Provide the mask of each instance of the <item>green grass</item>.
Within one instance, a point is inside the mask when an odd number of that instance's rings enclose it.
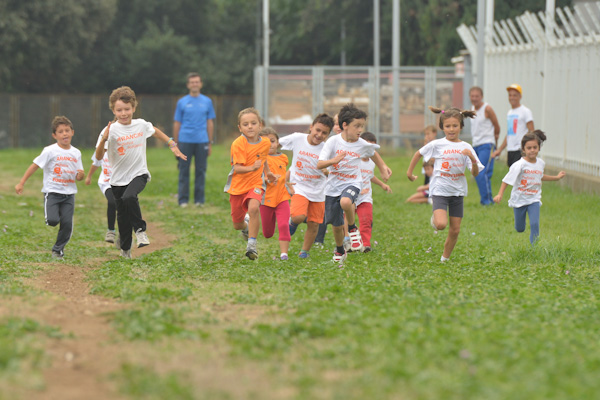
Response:
[[[375,187],[373,239],[378,242],[370,254],[351,254],[343,268],[332,263],[333,238],[328,232],[325,250],[313,249],[309,260],[296,259],[304,227],[292,238],[290,261],[280,262],[277,240],[259,238],[259,262],[253,262],[243,257],[245,245],[231,226],[228,196],[221,191],[229,169],[226,147],[216,147],[209,163],[207,207],[179,209],[176,202],[177,168],[167,149],[149,149],[148,157],[152,180],[140,197],[145,219],[162,223],[165,230],[176,237],[172,247],[129,261],[118,259],[115,250],[103,245],[105,201],[96,185],[78,187],[75,235],[67,247],[65,263],[77,265],[109,255],[110,259],[88,274],[93,293],[118,299],[129,306],[113,315],[116,339],[124,343],[145,343],[156,350],[156,359],[168,359],[188,350],[194,351],[206,345],[222,349],[219,357],[237,373],[251,367],[271,385],[288,389],[277,393],[245,381],[247,398],[351,399],[368,398],[445,399],[540,399],[595,398],[600,388],[599,312],[600,280],[599,219],[596,196],[575,194],[553,182],[544,182],[540,240],[533,249],[528,234],[515,232],[512,210],[505,204],[481,208],[476,185],[471,181],[459,240],[449,263],[439,263],[446,232],[434,233],[429,225],[430,207],[403,203],[418,186],[405,178],[409,157],[384,156],[394,172],[390,185],[395,193],[387,195]],[[43,225],[39,172],[27,183],[24,197],[2,191],[1,224],[9,226],[0,236],[2,268],[0,272],[0,296],[32,296],[32,292],[21,282],[50,260],[50,251],[56,231]],[[207,389],[180,371],[193,371],[201,365],[157,369],[151,362],[123,366],[118,375],[125,394],[142,399],[148,389],[171,398],[208,398],[239,397],[239,392],[218,383]],[[3,171],[16,182],[39,151],[20,150],[0,153]],[[508,169],[497,163],[493,184],[494,192]],[[160,350],[166,342],[170,350]]]

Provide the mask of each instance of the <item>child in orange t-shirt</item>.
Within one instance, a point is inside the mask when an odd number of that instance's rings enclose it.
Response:
[[[273,236],[275,229],[275,223],[277,223],[279,234],[279,241],[281,254],[279,259],[284,260],[288,260],[288,252],[291,239],[289,224],[290,214],[290,206],[289,201],[291,196],[287,185],[292,183],[286,183],[286,169],[289,163],[287,155],[278,152],[279,142],[279,138],[275,130],[271,128],[265,128],[260,132],[260,136],[268,138],[271,144],[267,161],[270,171],[281,176],[278,180],[271,183],[267,186],[264,202],[260,207],[260,212],[264,237],[269,238]]]
[[[255,108],[246,108],[238,113],[238,128],[242,134],[231,145],[231,169],[224,191],[230,194],[231,215],[234,229],[241,230],[247,241],[246,255],[249,259],[254,260],[259,257],[256,246],[256,240],[260,226],[260,220],[259,207],[262,202],[266,188],[265,180],[274,181],[279,178],[271,173],[266,162],[270,147],[270,140],[259,136],[261,116]]]

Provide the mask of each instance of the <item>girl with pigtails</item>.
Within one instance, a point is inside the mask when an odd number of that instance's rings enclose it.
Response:
[[[434,171],[430,181],[429,189],[433,204],[433,214],[431,218],[431,224],[435,230],[442,230],[447,227],[449,215],[449,231],[444,246],[441,262],[448,261],[457,241],[463,216],[463,200],[468,192],[468,187],[465,172],[467,167],[475,178],[484,168],[471,145],[459,139],[459,135],[464,125],[464,117],[474,118],[475,111],[462,110],[455,108],[450,108],[446,110],[429,106],[429,108],[433,113],[440,114],[439,126],[445,134],[445,138],[434,140],[428,143],[415,153],[407,171],[407,177],[411,182],[418,178],[412,172],[422,156],[425,162],[434,159]]]
[[[494,198],[495,203],[500,203],[507,185],[513,186],[508,205],[514,209],[515,229],[519,232],[524,232],[526,223],[526,215],[529,215],[530,229],[530,243],[534,245],[539,235],[541,196],[542,181],[556,181],[561,179],[565,176],[565,172],[561,170],[557,176],[544,174],[545,161],[537,157],[543,142],[547,139],[543,131],[535,130],[524,135],[521,141],[521,152],[523,157],[511,165],[508,173],[503,179],[499,192]]]

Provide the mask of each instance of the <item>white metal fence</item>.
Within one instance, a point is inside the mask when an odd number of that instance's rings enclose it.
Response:
[[[491,38],[486,42],[484,98],[495,109],[502,127],[501,139],[506,130],[505,112],[509,109],[506,87],[515,82],[523,87],[522,103],[533,111],[535,129],[541,129],[546,132],[548,139],[543,147],[541,155],[548,165],[567,169],[596,177],[600,176],[600,134],[596,126],[600,112],[600,1],[575,5],[573,10],[557,8],[554,16],[541,12],[537,13],[527,12],[513,20],[495,21]],[[460,26],[457,31],[474,59],[477,51],[477,33],[475,27]]]
[[[392,132],[392,67],[380,67],[379,72],[372,67],[335,67],[323,66],[311,67],[295,66],[291,67],[271,66],[268,70],[267,86],[265,83],[265,71],[263,67],[255,68],[255,104],[269,125],[274,126],[277,131],[284,134],[296,131],[306,131],[315,116],[323,111],[333,115],[346,103],[353,102],[358,107],[368,112],[367,129],[375,133],[383,144],[395,146],[410,146],[423,141],[422,129],[429,124],[435,124],[436,118],[427,108],[428,105],[436,105],[444,107],[463,106],[463,77],[456,74],[454,67],[400,67],[400,132]]]

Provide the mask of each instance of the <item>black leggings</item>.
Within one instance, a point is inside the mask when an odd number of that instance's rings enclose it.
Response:
[[[113,194],[112,188],[108,188],[104,193],[107,200],[107,214],[108,230],[115,230],[116,214],[117,211],[115,198]]]
[[[148,179],[148,175],[143,175],[134,178],[127,186],[111,186],[115,198],[117,209],[117,219],[119,228],[120,242],[121,249],[126,250],[131,249],[132,241],[132,231],[146,230],[146,223],[142,218],[141,210],[139,205],[138,194],[144,189]]]

